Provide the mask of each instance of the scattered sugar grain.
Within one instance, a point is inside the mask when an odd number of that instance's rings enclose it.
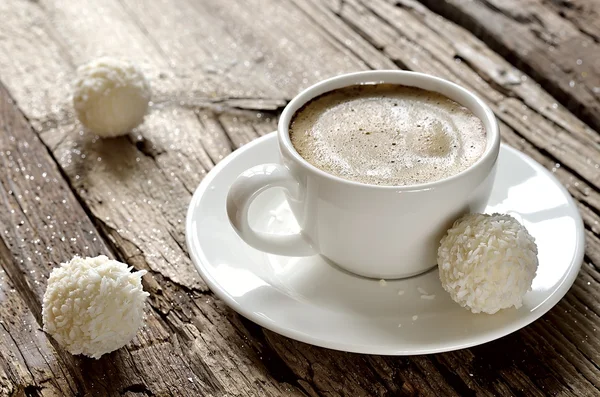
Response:
[[[428,292],[422,288],[421,287],[417,287],[417,291],[422,295],[428,295]]]
[[[421,295],[421,299],[427,300],[431,300],[435,299],[436,296],[433,294],[431,295]]]
[[[379,283],[381,287],[385,287],[387,284],[387,283],[384,279],[380,279],[382,280],[379,280]]]
[[[412,315],[412,320],[415,321],[418,319],[418,315],[414,315],[413,317]]]
[[[403,290],[398,290],[397,294],[400,295],[398,296],[404,295],[405,291]]]

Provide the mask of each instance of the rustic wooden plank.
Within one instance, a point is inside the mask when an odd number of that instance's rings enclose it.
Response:
[[[138,268],[150,270],[143,284],[151,293],[148,324],[126,349],[97,362],[86,361],[85,371],[108,373],[105,379],[80,380],[77,370],[66,369],[78,382],[75,391],[106,390],[128,394],[286,395],[303,392],[309,395],[486,395],[553,394],[571,395],[584,394],[598,385],[596,345],[583,346],[584,335],[599,324],[596,316],[578,316],[584,306],[597,311],[592,302],[600,279],[596,267],[586,266],[572,292],[545,319],[502,340],[477,348],[442,355],[402,358],[352,355],[305,345],[266,331],[236,315],[208,292],[193,270],[184,247],[182,220],[192,191],[208,169],[235,148],[274,128],[278,109],[302,87],[336,73],[372,67],[402,67],[434,73],[470,87],[490,103],[501,119],[504,139],[552,169],[579,201],[591,240],[587,257],[598,258],[598,183],[595,133],[524,75],[467,32],[439,18],[417,3],[404,1],[397,6],[383,2],[331,1],[325,3],[254,1],[242,6],[235,2],[153,2],[142,5],[131,0],[102,4],[42,1],[38,4],[11,0],[3,4],[9,15],[11,29],[1,32],[11,39],[0,42],[15,57],[0,60],[0,77],[42,137],[83,206],[116,255]],[[100,54],[127,55],[129,46],[153,80],[155,103],[146,122],[130,136],[104,141],[83,134],[69,110],[68,92],[54,80],[45,81],[43,74],[27,77],[23,65],[47,64],[68,82],[73,66]],[[29,286],[26,276],[19,290],[28,301],[38,301],[42,287]],[[78,245],[100,235],[87,219],[90,229],[76,237]],[[112,40],[101,40],[106,19],[116,20]],[[83,25],[72,17],[79,12],[86,14]],[[561,347],[553,354],[544,352],[558,343]],[[17,275],[22,266],[17,262],[10,270]],[[37,51],[38,41],[52,50]],[[29,40],[13,40],[14,31]],[[23,379],[16,388],[34,383]],[[556,147],[569,144],[563,153]]]
[[[365,69],[367,65],[378,68],[389,66],[389,60],[370,60],[373,50],[368,47],[352,50],[346,45],[316,29],[288,1],[253,0],[244,2],[198,1],[190,0],[174,3],[149,2],[140,7],[140,2],[135,0],[122,0],[123,4],[170,61],[175,73],[196,80],[203,74],[209,83],[206,88],[198,87],[208,96],[240,98],[274,98],[291,99],[300,89],[318,81],[325,77],[353,70]],[[357,59],[353,51],[360,53],[362,59]],[[174,26],[184,34],[174,32]],[[178,43],[173,45],[175,39]]]
[[[600,126],[600,5],[594,0],[572,0],[560,1],[538,0],[480,0],[467,2],[459,0],[423,0],[422,2],[438,13],[459,23],[472,31],[505,57],[539,82],[551,93],[571,110],[598,130]]]
[[[220,324],[217,331],[213,320],[216,303],[212,299],[170,281],[148,267],[146,261],[130,257],[129,263],[151,271],[143,278],[144,287],[153,294],[147,309],[147,324],[129,346],[99,360],[75,357],[65,352],[41,331],[41,299],[49,272],[53,267],[77,254],[84,255],[112,254],[98,231],[78,202],[42,143],[30,128],[5,90],[0,87],[0,197],[6,210],[0,212],[0,263],[2,267],[0,280],[0,354],[2,387],[8,395],[22,392],[29,395],[117,395],[128,392],[155,395],[223,395],[229,393],[239,395],[301,395],[294,387],[266,376],[266,370],[258,357],[263,354],[257,346],[244,344],[243,336],[229,324]],[[95,219],[102,229],[110,229],[111,219]],[[189,334],[192,323],[195,334]],[[163,254],[149,252],[148,256]]]
[[[71,73],[72,66],[69,59],[65,57],[62,51],[61,44],[53,39],[54,32],[51,26],[45,19],[42,13],[37,12],[35,5],[20,1],[2,1],[0,5],[0,13],[3,17],[3,22],[0,26],[0,37],[11,40],[0,39],[0,54],[9,54],[0,57],[0,74],[6,87],[22,108],[30,120],[43,120],[48,123],[52,123],[64,116],[63,112],[68,112],[69,83],[72,78]],[[32,43],[36,43],[35,57],[28,51],[14,51],[15,48],[29,48]],[[45,63],[38,63],[37,59],[43,59]],[[24,29],[25,24],[30,29]]]
[[[600,182],[598,170],[598,135],[574,116],[565,114],[565,110],[552,98],[527,77],[485,46],[482,42],[460,27],[443,21],[416,2],[406,1],[397,2],[398,6],[382,1],[378,1],[362,4],[352,1],[347,1],[341,12],[341,17],[352,21],[363,36],[372,37],[378,47],[382,48],[385,54],[406,64],[409,68],[444,77],[471,88],[491,105],[499,118],[535,144],[540,149],[546,150],[561,163],[596,184]],[[567,130],[553,122],[560,119],[569,126]]]
[[[361,36],[369,39],[388,56],[414,70],[432,73],[448,78],[473,89],[491,104],[501,121],[503,138],[512,145],[531,155],[554,172],[580,201],[581,208],[588,230],[595,229],[588,237],[598,241],[598,167],[597,134],[571,114],[525,75],[513,67],[464,30],[439,18],[415,2],[395,2],[398,7],[379,1],[360,2],[346,1],[340,6],[330,10],[352,25]],[[544,356],[537,356],[535,345],[526,346],[527,356],[532,359],[516,365],[498,377],[493,377],[495,386],[499,377],[507,386],[494,392],[499,395],[511,395],[524,387],[528,390],[561,391],[572,390],[573,395],[585,392],[592,385],[597,385],[600,381],[591,368],[598,367],[598,356],[591,354],[583,360],[571,354],[557,366],[543,366]],[[450,368],[462,374],[457,385],[465,394],[472,382],[470,374],[457,365]],[[561,313],[554,318],[557,323],[569,324],[573,321],[569,315],[562,315],[559,305],[552,313]],[[499,355],[503,351],[501,342],[489,344],[488,357]],[[576,350],[583,342],[574,338],[565,341],[561,340],[565,349]],[[586,146],[593,148],[579,165],[571,161]],[[566,140],[576,148],[568,154],[557,153]],[[540,381],[531,370],[542,366],[545,377]],[[565,331],[560,327],[554,330],[552,338],[560,338]],[[596,324],[596,319],[589,319],[585,326],[592,330]],[[558,162],[558,155],[578,172]],[[490,384],[482,383],[479,387],[490,391]],[[558,138],[552,145],[547,139],[553,136]],[[597,248],[591,247],[588,252],[595,253]],[[478,356],[478,361],[491,362]],[[536,337],[528,337],[530,345]],[[307,12],[317,9],[306,6]],[[575,335],[586,335],[582,330]],[[453,357],[455,352],[443,356]],[[517,121],[530,119],[529,123]],[[521,332],[528,332],[534,325]],[[522,346],[520,341],[514,345]],[[590,179],[581,178],[582,174]]]
[[[0,369],[0,396],[9,396],[27,392],[32,395],[51,395],[72,394],[75,382],[71,374],[63,372],[64,364],[49,340],[39,327],[36,319],[6,273],[6,270],[0,270],[0,299],[2,303],[0,307]],[[0,262],[3,269],[8,266],[4,261],[4,254]]]
[[[547,0],[543,2],[545,6],[552,10],[561,17],[566,19],[573,24],[580,30],[587,35],[593,38],[596,42],[600,42],[600,24],[597,22],[600,21],[600,8],[595,0]]]
[[[79,368],[82,361],[71,356],[55,346],[53,340],[41,332],[41,297],[45,288],[46,279],[52,267],[76,253],[92,255],[109,252],[64,180],[46,148],[34,134],[4,88],[0,87],[0,194],[3,206],[0,216],[0,228],[2,232],[0,244],[0,262],[2,266],[2,302],[0,306],[3,336],[3,342],[12,341],[3,352],[3,367],[9,375],[8,389],[19,390],[27,395],[73,395],[77,391],[94,390],[94,381],[98,381],[105,375],[98,370],[85,373]],[[132,362],[113,356],[114,361],[120,362],[127,379],[134,380],[138,377],[128,369]],[[115,378],[113,391],[126,386]]]
[[[451,80],[470,88],[488,102],[503,125],[503,138],[544,164],[561,179],[575,197],[597,212],[600,197],[598,192],[600,151],[597,146],[598,134],[566,110],[526,75],[513,67],[465,30],[440,18],[415,1],[396,1],[394,5],[381,0],[362,3],[348,0],[337,12],[341,18],[349,20],[361,36],[370,38],[387,55],[407,64],[413,70],[431,73]],[[586,226],[598,229],[597,218],[589,218]]]

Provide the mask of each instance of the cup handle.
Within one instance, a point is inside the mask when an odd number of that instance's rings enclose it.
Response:
[[[287,168],[278,164],[263,164],[251,168],[242,173],[233,183],[227,195],[226,208],[229,220],[239,236],[249,245],[259,250],[277,255],[290,256],[306,256],[315,255],[316,253],[301,232],[294,234],[282,235],[262,232],[254,230],[249,224],[248,219],[249,208],[254,199],[261,193],[267,189],[277,187],[285,189],[293,198],[298,196],[299,183],[292,177]]]

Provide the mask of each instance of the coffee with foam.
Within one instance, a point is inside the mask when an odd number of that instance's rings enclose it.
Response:
[[[440,94],[418,88],[389,84],[368,84],[351,86],[331,91],[313,99],[297,111],[292,119],[289,130],[292,143],[297,152],[307,161],[321,170],[342,178],[371,185],[404,186],[438,181],[460,173],[475,163],[484,153],[487,143],[486,133],[482,122],[467,108]]]

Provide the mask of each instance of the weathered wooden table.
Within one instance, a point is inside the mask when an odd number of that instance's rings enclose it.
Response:
[[[122,395],[127,396],[256,396],[305,395],[309,396],[474,395],[530,396],[547,395],[600,396],[600,106],[600,3],[593,0],[425,0],[245,0],[100,0],[1,0],[0,15],[0,396]],[[348,354],[306,345],[269,332],[235,314],[209,292],[186,255],[183,221],[192,192],[212,166],[240,146],[274,129],[279,110],[302,88],[334,74],[371,68],[408,69],[434,74],[467,86],[487,101],[499,117],[504,141],[533,157],[557,175],[577,201],[585,222],[587,247],[584,265],[572,289],[553,310],[525,329],[483,346],[445,354],[409,357],[388,357]],[[50,269],[75,255],[108,255],[148,271],[142,282],[151,295],[146,308],[147,324],[128,346],[97,361],[68,354],[41,330],[41,301]],[[76,66],[103,54],[131,59],[141,65],[152,80],[154,105],[143,126],[124,138],[101,140],[84,133],[75,119],[70,102],[70,85]]]

